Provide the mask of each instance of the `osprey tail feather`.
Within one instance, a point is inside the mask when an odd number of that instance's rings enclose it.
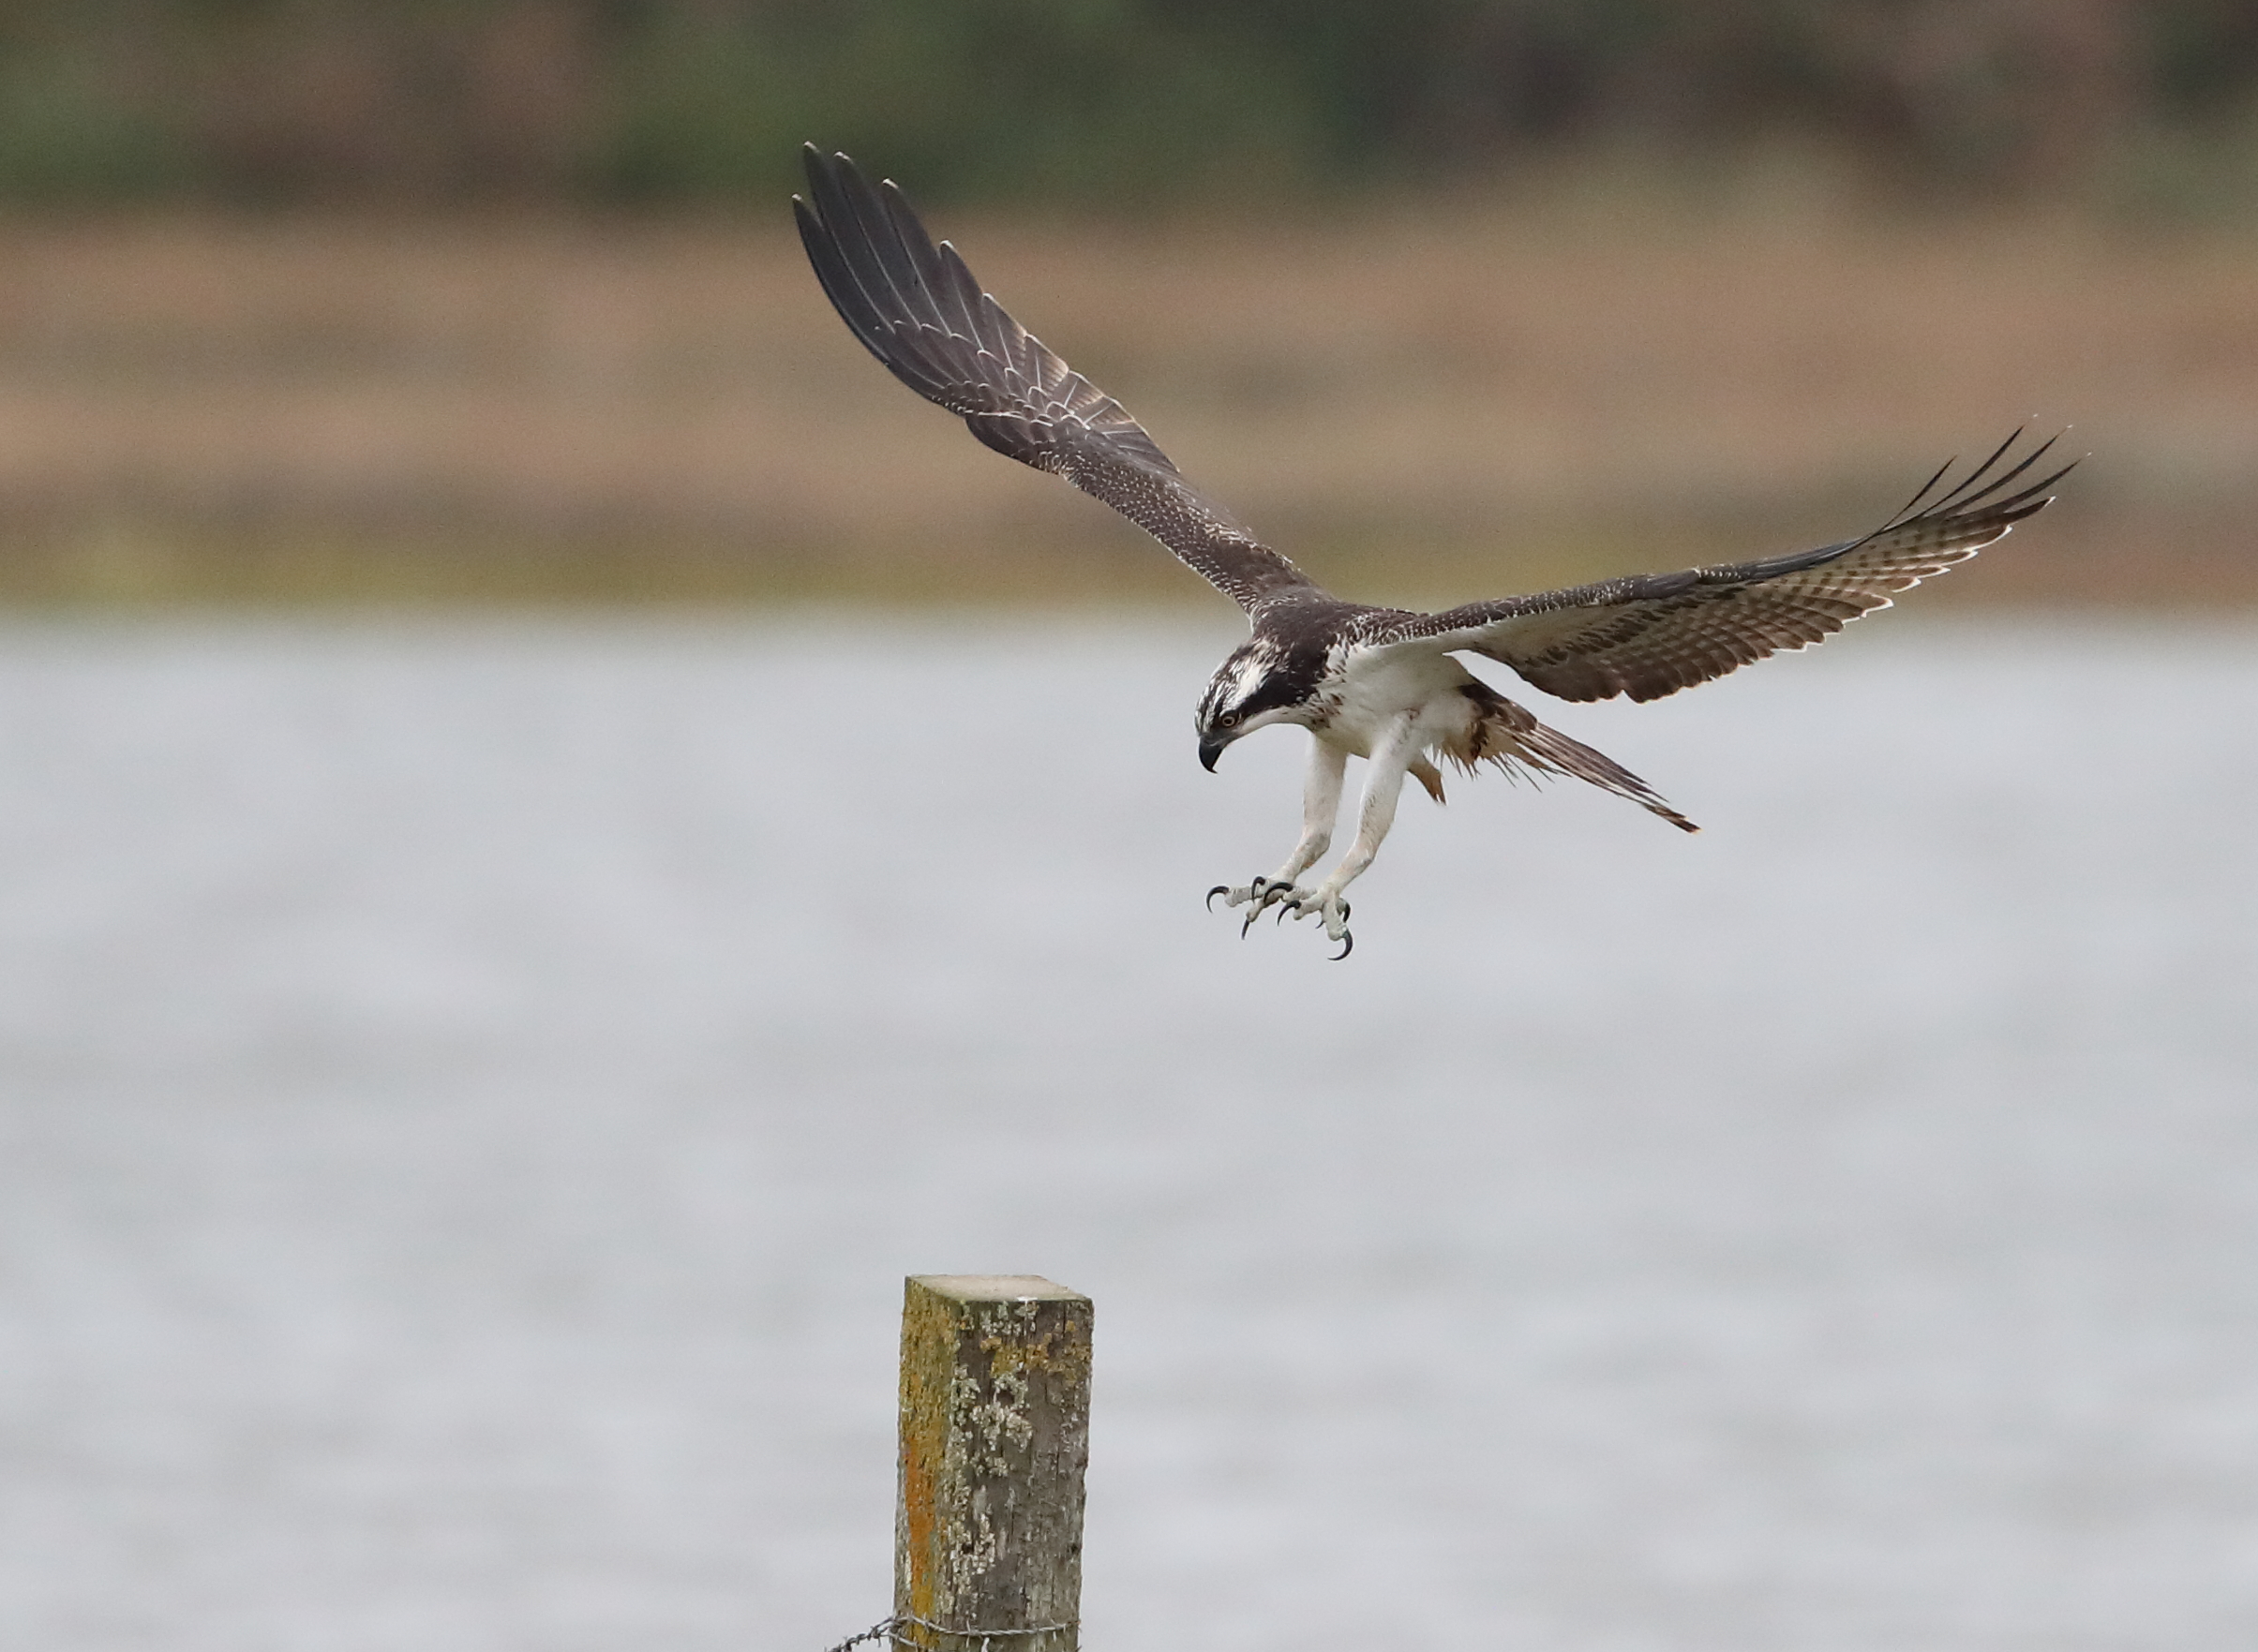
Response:
[[[1578,779],[1636,803],[1686,832],[1699,829],[1635,774],[1599,752],[1541,722],[1533,713],[1481,683],[1460,690],[1477,709],[1462,740],[1443,745],[1440,752],[1470,774],[1478,763],[1488,762],[1509,774],[1557,775]]]

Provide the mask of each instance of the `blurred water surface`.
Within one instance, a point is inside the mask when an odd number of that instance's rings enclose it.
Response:
[[[2250,627],[1880,626],[1653,707],[1551,707],[1710,828],[1690,841],[1597,792],[1460,781],[1442,812],[1414,796],[1356,903],[1357,952],[1337,967],[1307,928],[1238,938],[1198,897],[1279,860],[1295,827],[1299,736],[1267,734],[1201,774],[1188,718],[1224,629],[841,615],[804,621],[10,622],[0,662],[0,1643],[29,1652],[811,1651],[881,1615],[889,1600],[894,1314],[905,1272],[1042,1271],[1098,1299],[1099,1353],[1085,1611],[1094,1652],[1357,1648],[2246,1648],[2258,1632],[2258,651]]]

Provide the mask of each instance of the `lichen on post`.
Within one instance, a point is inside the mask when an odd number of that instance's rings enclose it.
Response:
[[[906,1283],[902,1342],[895,1609],[900,1642],[936,1652],[1077,1652],[1084,1471],[1086,1467],[1092,1306],[1088,1299],[1038,1276],[912,1276]]]

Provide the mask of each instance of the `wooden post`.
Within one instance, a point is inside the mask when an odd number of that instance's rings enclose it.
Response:
[[[898,1643],[935,1652],[1077,1652],[1093,1304],[1079,1294],[1036,1276],[915,1276],[906,1281],[901,1362],[899,1489],[894,1606]]]

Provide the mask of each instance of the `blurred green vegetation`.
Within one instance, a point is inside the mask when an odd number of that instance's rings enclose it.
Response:
[[[1716,159],[1787,141],[1828,154],[1886,190],[1923,199],[2062,197],[2084,203],[2237,213],[2258,196],[2258,8],[2244,0],[13,0],[0,15],[0,201],[55,204],[182,199],[280,204],[766,204],[792,183],[794,151],[811,137],[915,177],[923,198],[1091,197],[1135,205],[1265,190],[1323,191],[1502,178],[1573,154],[1640,156],[1697,173]]]

